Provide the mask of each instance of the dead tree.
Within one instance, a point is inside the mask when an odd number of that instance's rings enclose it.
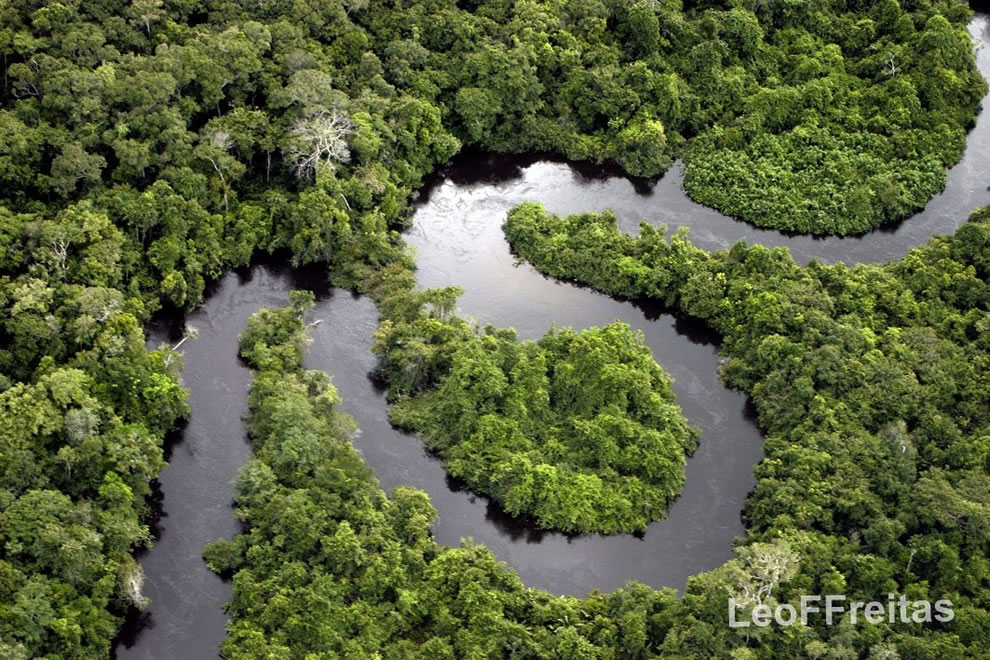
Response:
[[[289,133],[290,140],[286,153],[288,159],[293,165],[294,172],[300,181],[315,181],[318,164],[322,162],[329,163],[347,163],[350,157],[347,139],[354,131],[354,126],[349,117],[341,111],[335,109],[330,111],[321,110],[296,122]]]

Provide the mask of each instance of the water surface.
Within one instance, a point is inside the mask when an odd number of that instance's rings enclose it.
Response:
[[[464,286],[459,313],[518,330],[521,338],[537,339],[553,324],[581,328],[621,320],[642,331],[655,358],[674,379],[674,390],[687,418],[703,430],[699,449],[688,462],[686,486],[665,520],[652,524],[643,535],[573,537],[540,531],[448,478],[438,460],[427,454],[418,438],[390,428],[383,393],[368,376],[375,362],[369,351],[378,315],[370,300],[327,288],[320,268],[297,273],[275,262],[228,274],[213,286],[200,310],[150,328],[149,344],[178,341],[185,322],[201,331],[197,340],[186,342],[183,380],[190,393],[191,418],[169,445],[169,465],[160,473],[156,546],[139,557],[148,577],[144,593],[153,600],[147,612],[128,621],[114,652],[121,658],[214,658],[223,637],[231,585],[209,572],[200,556],[205,543],[238,533],[231,506],[234,476],[250,454],[242,420],[251,373],[237,357],[236,337],[256,309],[285,305],[292,288],[311,288],[320,294],[313,317],[325,320],[316,328],[305,366],[329,371],[343,398],[342,409],[354,415],[362,429],[353,442],[387,489],[406,483],[426,490],[439,513],[434,532],[438,542],[454,545],[467,536],[489,547],[531,586],[576,595],[615,589],[628,580],[681,589],[690,575],[717,567],[731,556],[731,540],[744,532],[739,513],[746,495],[753,486],[752,468],[761,457],[761,439],[748,398],[719,382],[716,338],[701,324],[679,320],[661,310],[612,299],[589,290],[544,278],[527,265],[515,265],[499,228],[509,208],[524,200],[542,201],[555,214],[613,208],[623,229],[635,233],[639,220],[691,227],[691,241],[708,249],[728,247],[738,240],[790,248],[800,261],[878,262],[899,257],[934,235],[954,232],[972,209],[990,203],[990,122],[983,114],[969,135],[964,159],[949,172],[948,187],[919,214],[897,225],[856,238],[811,238],[755,228],[692,202],[681,190],[682,171],[678,165],[657,182],[631,181],[605,169],[538,159],[467,154],[457,157],[422,193],[407,240],[416,248],[419,287]],[[981,13],[970,25],[984,77],[990,75],[988,19]]]
[[[422,194],[429,215],[441,214],[446,222],[464,222],[480,234],[496,227],[490,219],[524,201],[541,201],[551,213],[564,214],[611,209],[617,214],[621,229],[635,235],[641,220],[675,229],[681,225],[690,228],[690,241],[705,249],[729,248],[738,241],[789,248],[799,263],[815,259],[825,263],[874,263],[897,259],[937,235],[951,234],[965,221],[972,210],[990,204],[990,118],[983,111],[969,132],[963,159],[948,171],[946,187],[922,211],[901,222],[855,237],[820,237],[786,234],[774,229],[762,229],[727,216],[691,200],[683,190],[683,165],[679,162],[657,181],[629,179],[613,168],[568,163],[543,156],[515,157],[470,153],[457,157]],[[976,48],[977,65],[984,78],[990,79],[990,16],[981,12],[968,26]],[[457,258],[465,257],[464,246],[451,245]],[[416,226],[412,235],[422,235],[422,226]],[[494,246],[495,240],[482,239]]]

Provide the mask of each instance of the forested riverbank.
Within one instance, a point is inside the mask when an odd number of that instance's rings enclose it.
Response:
[[[704,318],[725,335],[726,379],[754,393],[762,425],[770,431],[756,491],[746,506],[750,535],[734,559],[715,571],[691,578],[684,599],[636,585],[581,601],[527,590],[482,547],[447,549],[434,545],[426,532],[433,509],[411,489],[400,488],[388,499],[376,486],[346,442],[347,423],[330,411],[337,398],[320,372],[301,372],[307,296],[296,295],[294,307],[255,315],[240,343],[258,374],[251,400],[251,428],[259,458],[245,467],[238,483],[239,510],[252,532],[210,547],[206,555],[216,570],[234,570],[234,617],[224,654],[230,657],[383,651],[387,656],[484,657],[513,653],[526,657],[637,657],[643,655],[717,657],[872,655],[965,657],[985,645],[986,471],[987,332],[990,233],[985,210],[954,237],[941,238],[888,266],[795,266],[785,251],[740,247],[712,255],[644,226],[638,239],[619,234],[608,214],[552,218],[536,205],[522,205],[509,217],[505,232],[521,252],[548,273],[580,278],[613,294],[659,296],[686,314]],[[754,635],[725,626],[725,598],[733,594],[744,607],[796,602],[800,594],[840,590],[856,600],[890,592],[915,598],[951,599],[957,611],[951,622],[923,625],[882,623],[866,629],[810,624],[794,635]],[[448,324],[451,291],[426,292],[382,301],[393,316]],[[453,405],[460,395],[442,387],[434,396]],[[352,500],[358,482],[369,491],[364,504]],[[769,591],[754,597],[747,588],[758,579]],[[306,616],[318,601],[325,617]],[[807,386],[782,388],[779,380]]]
[[[145,604],[134,549],[149,542],[149,483],[162,467],[162,439],[188,411],[180,381],[181,355],[168,347],[146,352],[142,330],[156,312],[190,310],[200,302],[209,282],[261,252],[289,250],[293,264],[327,264],[335,283],[373,295],[386,318],[418,313],[411,258],[397,232],[408,222],[409,198],[428,174],[468,143],[503,151],[551,150],[578,160],[614,160],[632,174],[657,175],[682,153],[687,161],[686,186],[698,199],[758,224],[817,233],[858,233],[913,212],[943,185],[945,169],[958,159],[985,85],[976,71],[965,24],[971,14],[962,2],[881,2],[871,6],[769,3],[731,8],[657,3],[347,2],[200,3],[193,0],[64,4],[13,0],[0,6],[3,82],[0,118],[0,419],[0,630],[0,652],[11,657],[104,657],[125,610]],[[726,631],[677,628],[698,621],[685,611],[665,619],[668,594],[643,591],[628,613],[632,647],[666,645],[704,654]],[[971,535],[979,507],[902,523],[927,535],[910,564],[934,582],[953,564],[953,522]],[[609,653],[624,653],[612,631],[584,638],[566,609],[564,622],[545,623],[564,647],[538,633],[536,648],[581,649],[579,637]],[[901,652],[949,654],[980,637],[959,623],[948,635],[895,638]],[[932,446],[918,442],[918,455],[935,462],[955,440],[951,424],[979,422],[976,412],[930,431]],[[937,491],[945,480],[967,507],[980,499],[980,481],[929,474]],[[948,314],[937,332],[969,332],[971,310]],[[734,383],[756,389],[753,367],[735,362],[727,372]],[[956,555],[967,576],[981,575],[973,547]],[[918,405],[947,406],[951,394],[939,390]],[[858,534],[860,517],[844,512],[840,528]],[[799,378],[786,396],[815,398]],[[813,507],[803,518],[812,527],[828,516]],[[907,401],[888,401],[894,425]],[[644,642],[639,620],[658,623]],[[865,650],[872,640],[835,643]],[[600,607],[622,609],[620,593]],[[314,390],[292,400],[303,410]],[[772,291],[759,301],[775,311]]]
[[[656,591],[641,586],[582,600],[529,589],[485,548],[467,543],[456,549],[437,545],[428,531],[436,512],[421,491],[401,486],[386,496],[347,439],[354,422],[333,409],[340,399],[324,373],[300,369],[307,339],[303,316],[311,300],[307,292],[295,292],[293,306],[279,310],[264,310],[253,316],[240,342],[241,352],[257,371],[251,392],[249,426],[256,456],[240,472],[237,484],[237,510],[251,532],[210,546],[205,553],[212,568],[234,572],[233,620],[222,652],[228,658],[301,657],[309,653],[445,658],[502,656],[507,653],[528,657],[612,657],[645,652],[650,644],[648,620],[678,603],[674,590]]]
[[[685,455],[696,449],[698,430],[687,425],[670,389],[670,379],[652,357],[641,336],[619,322],[577,333],[570,329],[550,331],[537,342],[517,343],[515,332],[489,326],[481,333],[450,313],[456,291],[446,300],[431,304],[439,311],[430,317],[387,320],[377,334],[374,350],[380,359],[378,374],[390,385],[391,419],[396,425],[419,432],[427,447],[442,457],[449,473],[480,493],[492,495],[510,515],[531,515],[540,527],[571,532],[603,532],[642,531],[652,521],[664,517],[667,506],[683,488]]]
[[[723,336],[724,379],[753,395],[766,436],[766,459],[756,468],[757,488],[747,502],[745,514],[750,542],[784,539],[803,558],[792,581],[809,593],[887,593],[910,593],[935,599],[946,593],[961,608],[953,624],[941,628],[933,643],[951,648],[954,639],[985,650],[984,623],[987,618],[986,563],[990,509],[987,440],[990,429],[990,343],[990,209],[979,210],[954,236],[938,238],[899,261],[882,266],[797,266],[786,251],[742,244],[714,254],[695,248],[680,235],[669,240],[645,222],[637,239],[618,232],[609,213],[556,217],[534,204],[522,204],[511,213],[504,228],[508,239],[521,256],[546,274],[574,279],[614,295],[653,298],[687,316],[705,320]],[[894,634],[896,648],[910,657],[925,657],[924,644]]]

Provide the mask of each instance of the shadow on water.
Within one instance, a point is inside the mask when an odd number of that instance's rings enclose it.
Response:
[[[526,585],[577,595],[615,589],[632,578],[654,586],[683,587],[689,575],[717,567],[731,556],[731,540],[745,532],[740,515],[743,502],[756,483],[751,472],[763,452],[753,404],[744,394],[727,389],[718,379],[718,336],[702,323],[676,318],[654,303],[615,300],[585,288],[545,278],[526,265],[516,267],[499,228],[507,211],[520,201],[539,200],[556,214],[613,208],[624,231],[636,232],[639,219],[691,227],[691,240],[705,248],[726,248],[738,240],[789,247],[799,260],[874,262],[898,257],[935,234],[953,232],[972,208],[990,203],[986,173],[990,171],[990,125],[983,114],[969,135],[964,159],[950,171],[947,188],[918,215],[892,227],[855,239],[792,237],[746,225],[690,201],[681,190],[682,168],[677,165],[659,180],[631,182],[607,166],[570,165],[540,156],[507,157],[476,153],[461,155],[424,186],[407,240],[417,249],[418,287],[463,286],[459,313],[519,331],[520,339],[537,339],[552,325],[582,328],[621,320],[642,331],[653,355],[674,379],[674,390],[687,418],[703,430],[700,445],[686,465],[686,488],[669,509],[667,519],[653,524],[642,535],[568,535],[538,530],[528,520],[510,517],[490,499],[472,493],[448,475],[417,437],[389,426],[384,386],[370,375],[375,361],[369,350],[378,319],[372,301],[327,287],[324,267],[292,269],[284,253],[265,257],[250,268],[235,269],[210,286],[204,306],[185,316],[174,311],[161,315],[149,326],[149,346],[178,342],[187,324],[200,330],[198,338],[185,344],[183,382],[190,392],[191,418],[165,445],[170,461],[154,485],[152,527],[157,543],[138,555],[147,575],[145,594],[153,600],[148,612],[130,615],[113,651],[117,658],[214,658],[224,635],[227,618],[222,608],[231,597],[231,585],[207,570],[201,556],[204,544],[240,531],[231,509],[235,474],[251,455],[242,420],[251,373],[237,356],[237,336],[256,309],[285,305],[290,291],[301,287],[317,292],[316,325],[305,366],[329,371],[341,393],[341,408],[354,416],[362,429],[352,441],[387,490],[406,483],[427,491],[439,514],[433,532],[440,544],[453,545],[468,537],[491,548],[497,557],[516,569]],[[969,27],[979,44],[987,43],[987,17],[980,15]],[[983,46],[977,56],[982,73],[990,74],[990,52]]]
[[[682,226],[690,228],[690,241],[705,249],[726,249],[741,240],[751,244],[788,248],[800,264],[815,259],[823,263],[873,263],[897,259],[936,235],[953,233],[967,218],[972,210],[990,204],[990,118],[982,111],[968,134],[963,159],[949,170],[945,188],[920,212],[900,222],[889,224],[862,236],[824,237],[761,229],[692,201],[683,190],[684,166],[679,161],[659,179],[630,180],[612,165],[599,166],[587,163],[570,163],[550,155],[504,156],[470,150],[458,156],[422,190],[421,204],[447,204],[447,195],[456,192],[462,205],[500,205],[506,210],[523,201],[540,201],[553,213],[567,214],[610,209],[616,213],[622,230],[636,235],[641,220],[673,229]],[[976,47],[977,65],[982,75],[990,80],[990,23],[986,14],[981,12],[968,26]]]
[[[226,617],[221,606],[230,599],[231,586],[210,572],[202,560],[202,546],[220,537],[230,537],[241,530],[231,511],[233,480],[239,467],[251,456],[242,420],[251,373],[237,356],[237,337],[250,315],[260,307],[284,305],[292,288],[309,288],[329,297],[325,268],[291,270],[285,255],[277,254],[264,258],[257,267],[233,270],[209,287],[204,305],[187,315],[163,312],[148,327],[148,346],[178,343],[187,325],[199,330],[199,337],[183,344],[184,363],[183,382],[188,389],[191,414],[187,423],[168,438],[164,447],[168,462],[155,484],[150,522],[155,540],[154,547],[138,554],[147,577],[144,592],[153,602],[146,613],[130,612],[114,648],[117,658],[189,658],[214,657],[225,632]]]
[[[439,514],[432,530],[440,543],[456,546],[465,537],[486,545],[518,571],[526,584],[555,592],[582,595],[594,589],[612,590],[632,578],[654,585],[682,587],[688,575],[717,566],[729,557],[731,540],[743,532],[738,509],[753,484],[751,468],[760,458],[761,435],[743,415],[745,395],[727,390],[717,379],[717,337],[701,324],[674,318],[653,304],[633,305],[569,284],[552,281],[525,267],[516,267],[499,230],[498,217],[492,216],[490,240],[476,241],[472,230],[448,223],[442,239],[427,244],[409,235],[421,252],[420,286],[440,285],[434,273],[450,240],[500,255],[479,280],[454,271],[468,290],[461,302],[464,313],[518,329],[522,338],[541,336],[551,324],[587,327],[619,318],[644,331],[648,345],[675,380],[675,388],[687,416],[703,429],[703,444],[688,463],[687,487],[671,507],[668,520],[651,525],[643,536],[566,535],[538,530],[529,519],[510,517],[488,498],[467,491],[462,483],[449,478],[438,459],[427,452],[418,437],[390,427],[384,386],[373,377],[374,356],[369,352],[379,317],[371,300],[326,287],[324,269],[293,270],[278,258],[224,275],[202,307],[178,322],[152,323],[148,345],[179,341],[187,324],[199,331],[197,339],[185,342],[183,382],[190,392],[191,419],[169,440],[169,464],[159,476],[154,505],[155,546],[139,555],[147,576],[145,593],[153,603],[146,613],[132,613],[117,642],[117,658],[213,657],[223,638],[226,620],[222,607],[231,597],[231,585],[209,572],[201,558],[203,546],[219,537],[232,537],[240,529],[230,509],[236,472],[251,455],[242,420],[251,373],[237,356],[237,336],[257,308],[283,306],[294,288],[316,288],[320,296],[311,317],[324,320],[315,327],[305,366],[329,371],[342,396],[341,408],[355,417],[361,429],[353,442],[386,489],[406,484],[426,490]],[[440,229],[441,207],[425,206],[416,214],[417,227]],[[517,278],[521,290],[509,295],[492,284]]]

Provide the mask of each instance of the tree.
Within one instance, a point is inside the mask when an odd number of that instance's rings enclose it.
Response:
[[[646,57],[656,52],[661,42],[660,29],[660,23],[655,9],[651,2],[645,1],[639,1],[629,6],[628,25],[629,35],[627,47],[631,50],[632,56],[638,59]]]
[[[620,131],[616,139],[616,160],[626,171],[635,176],[651,176],[661,172],[671,165],[671,160],[668,154],[666,136],[662,123],[654,119],[644,116],[635,119]]]
[[[799,567],[799,557],[785,541],[779,540],[771,544],[754,544],[742,548],[739,553],[739,563],[734,595],[736,603],[743,608],[750,608],[767,604],[780,584],[789,580],[795,576]]]
[[[63,146],[58,156],[53,160],[51,168],[51,187],[59,195],[67,197],[76,191],[79,182],[98,183],[101,179],[101,173],[106,164],[105,159],[100,155],[87,153],[78,143],[71,143]]]
[[[197,150],[199,157],[207,161],[220,179],[222,191],[224,212],[229,211],[229,195],[232,189],[231,185],[246,169],[243,165],[230,155],[234,142],[230,131],[219,128],[202,137]]]
[[[127,15],[133,20],[143,25],[148,37],[151,38],[151,25],[161,20],[163,13],[163,0],[133,0],[126,11]]]
[[[335,109],[330,111],[320,110],[309,116],[297,121],[289,131],[286,149],[286,157],[290,160],[296,177],[301,181],[315,181],[319,163],[335,164],[349,162],[350,156],[347,139],[354,131],[353,123],[342,111]]]

